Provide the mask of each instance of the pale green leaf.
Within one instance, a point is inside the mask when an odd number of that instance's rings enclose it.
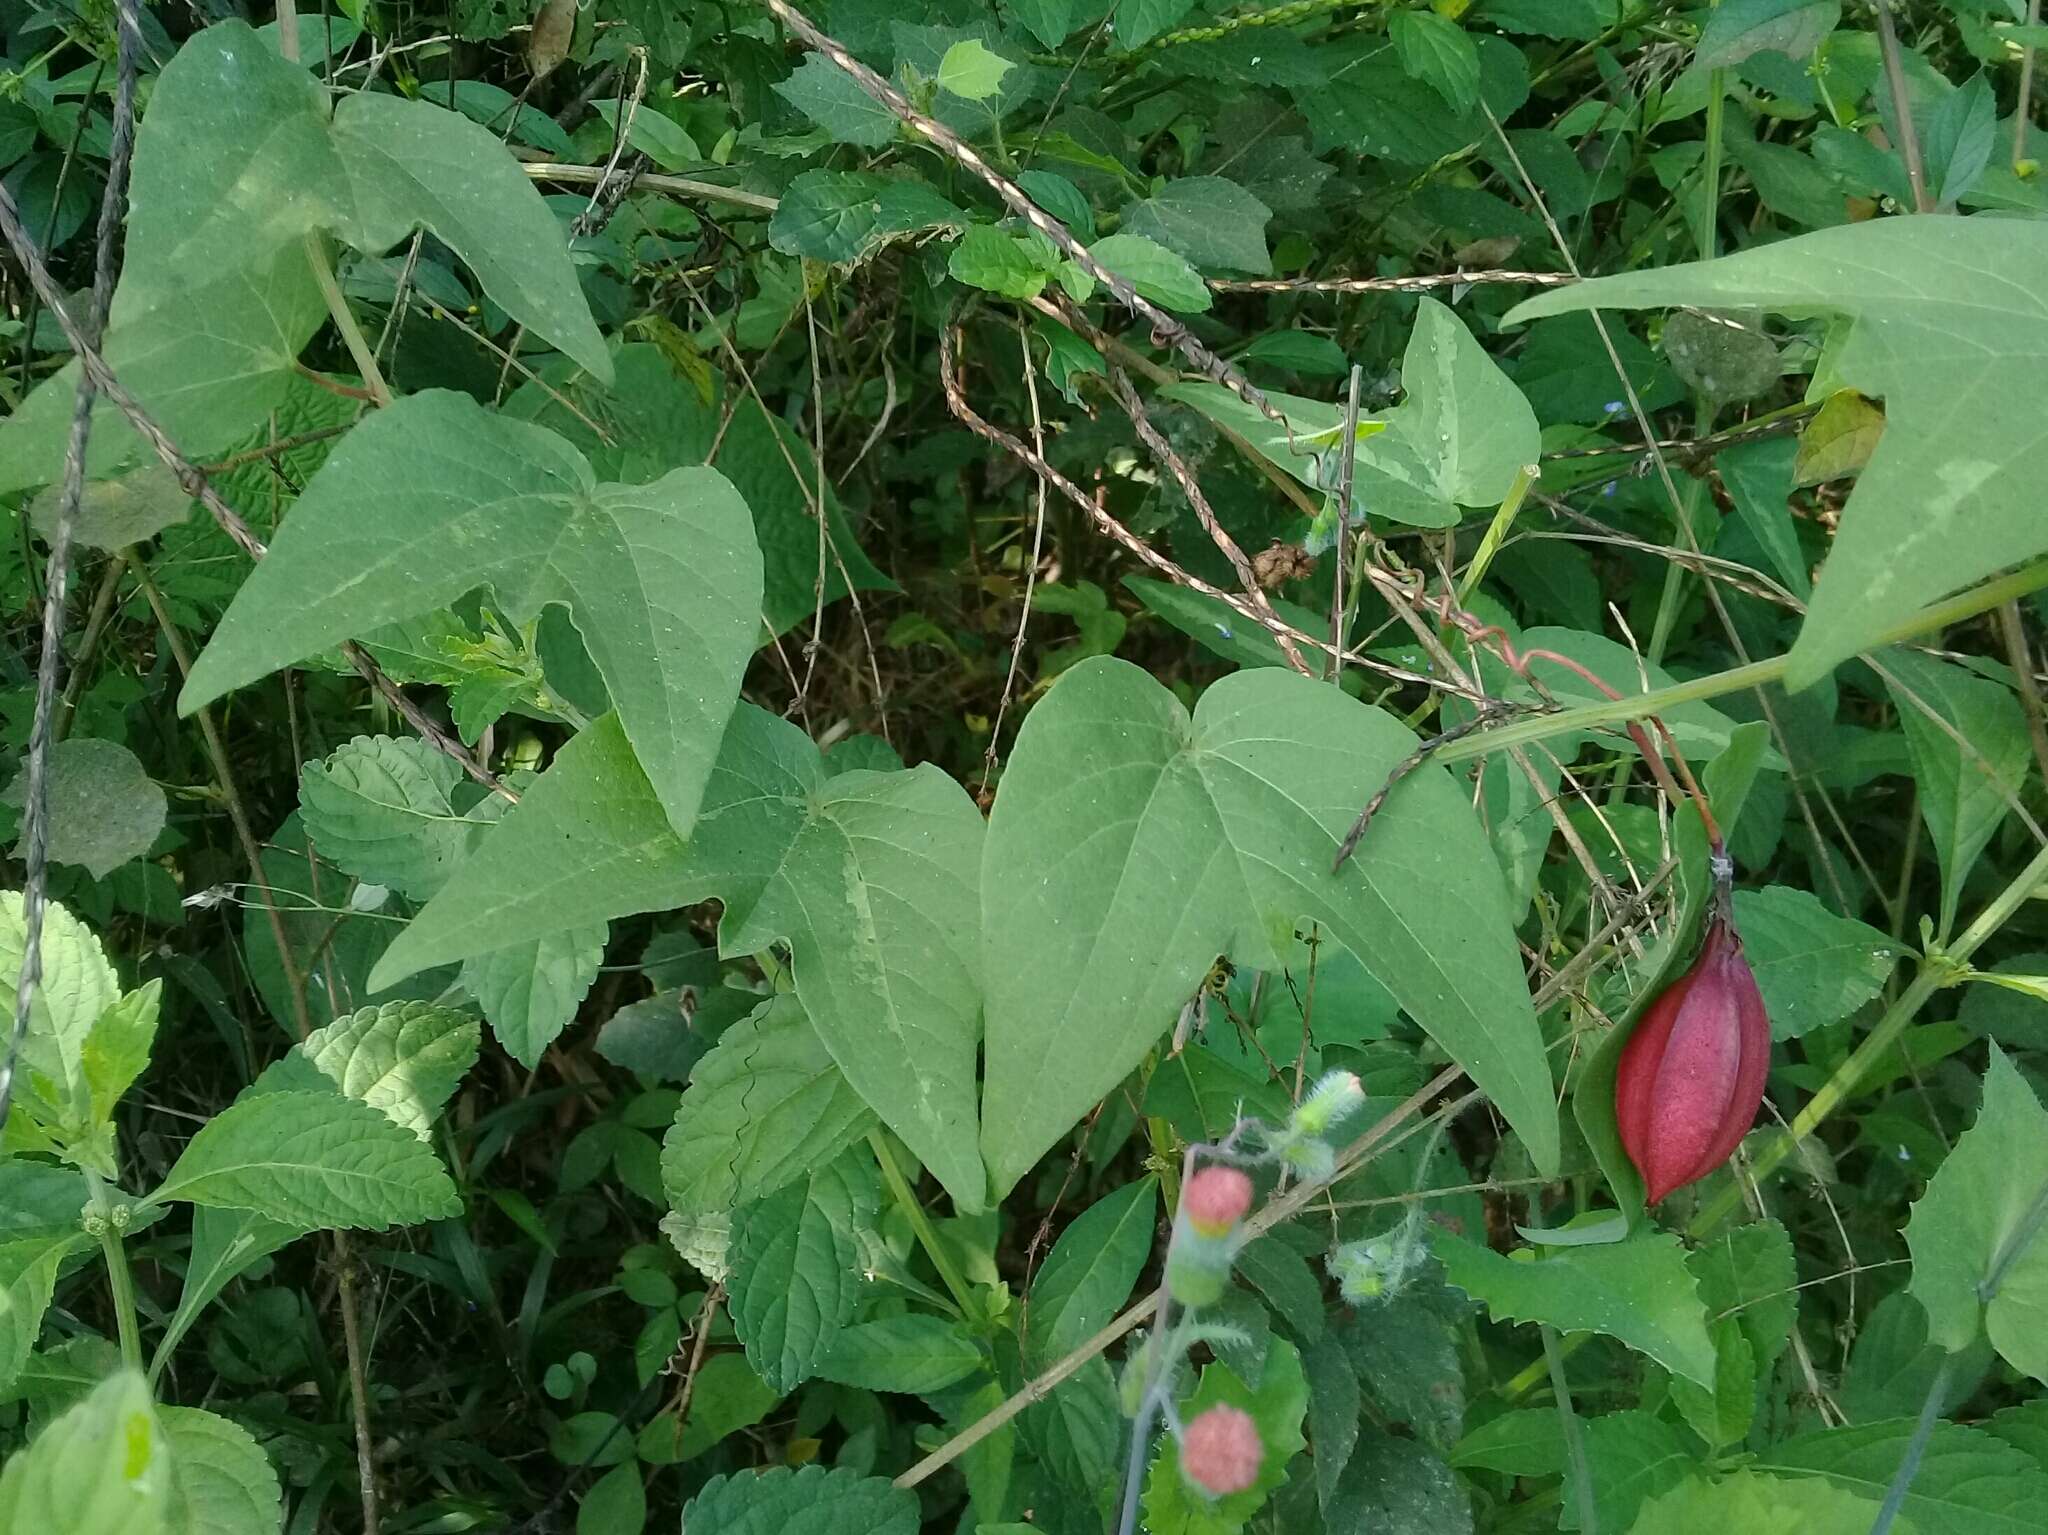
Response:
[[[463,965],[462,980],[507,1052],[530,1070],[537,1066],[544,1050],[572,1020],[599,973],[609,932],[607,923],[567,929],[473,957]]]
[[[1921,812],[1942,869],[1941,933],[1952,929],[1962,888],[1980,853],[2016,803],[2033,761],[2023,710],[2011,690],[1948,662],[1896,647],[1880,657],[1888,687],[1915,764]]]
[[[801,173],[783,193],[768,226],[769,244],[781,253],[841,264],[859,262],[893,237],[940,228],[965,228],[967,216],[920,180],[887,178],[863,172],[818,170]]]
[[[1671,1381],[1672,1400],[1686,1422],[1703,1441],[1718,1450],[1743,1443],[1755,1414],[1759,1370],[1755,1353],[1737,1318],[1724,1316],[1709,1321],[1708,1332],[1715,1351],[1715,1376],[1711,1389],[1679,1377]]]
[[[416,737],[359,736],[300,770],[301,819],[320,856],[367,883],[387,886],[418,902],[430,898],[502,813],[463,791],[466,781],[454,761]],[[471,806],[467,811],[456,808],[459,798]]]
[[[811,1169],[828,1163],[875,1126],[876,1120],[828,1055],[795,996],[784,994],[729,1029],[695,1067],[663,1147],[663,1182],[671,1204],[680,1212],[720,1211],[771,1195]]]
[[[917,1535],[922,1519],[916,1495],[894,1487],[884,1478],[863,1476],[850,1469],[827,1469],[814,1465],[793,1471],[785,1467],[712,1478],[684,1509],[685,1524],[718,1535],[906,1535]]]
[[[26,1450],[11,1455],[0,1475],[0,1530],[48,1535],[165,1535],[173,1498],[173,1452],[145,1381],[138,1372],[124,1371],[108,1378],[79,1403],[42,1429]]]
[[[1884,933],[1857,920],[1836,915],[1809,891],[1788,885],[1735,892],[1735,910],[1746,956],[1762,992],[1775,1039],[1791,1039],[1844,1018],[1879,995],[1902,947]]]
[[[1112,1192],[1087,1209],[1063,1231],[1034,1279],[1027,1303],[1027,1358],[1036,1368],[1066,1356],[1097,1332],[1128,1300],[1153,1247],[1157,1205],[1155,1180],[1147,1176]]]
[[[1840,0],[1724,0],[1708,13],[1695,56],[1696,68],[1717,69],[1739,64],[1756,53],[1773,51],[1803,62],[1834,29],[1841,16]]]
[[[1117,41],[1125,50],[1136,50],[1160,34],[1177,25],[1192,8],[1193,0],[1129,0],[1117,7],[1113,17]]]
[[[1414,773],[1376,819],[1356,857],[1334,876],[1329,865],[1362,800],[1415,745],[1395,719],[1289,671],[1253,669],[1211,685],[1192,720],[1170,692],[1128,663],[1095,658],[1072,669],[1026,719],[996,799],[981,876],[988,1036],[983,1145],[997,1191],[1004,1191],[1140,1062],[1221,953],[1255,969],[1281,969],[1297,923],[1311,918],[1362,962],[1494,1100],[1542,1166],[1554,1166],[1559,1147],[1550,1074],[1512,943],[1497,866],[1470,808],[1445,775]]]
[[[1561,1473],[1565,1469],[1567,1455],[1561,1419],[1555,1407],[1509,1409],[1468,1432],[1447,1456],[1453,1467],[1477,1467],[1518,1477],[1542,1477]]]
[[[387,623],[433,611],[480,587],[490,587],[515,622],[533,622],[552,603],[566,606],[673,823],[689,826],[759,630],[761,565],[750,516],[733,487],[713,469],[678,469],[648,486],[599,485],[581,453],[550,431],[490,413],[467,396],[432,390],[376,412],[350,433],[305,490],[266,558],[251,572],[196,663],[180,698],[186,713],[268,673]]]
[[[982,101],[1000,92],[1004,78],[1015,66],[1012,62],[994,53],[977,39],[969,38],[952,44],[941,58],[935,80],[940,88],[966,100]]]
[[[1053,275],[1053,267],[1044,260],[1050,248],[1037,238],[1007,232],[994,226],[978,224],[967,229],[948,257],[948,274],[966,285],[1014,299],[1036,298]]]
[[[1201,313],[1211,308],[1211,295],[1198,274],[1182,256],[1139,234],[1117,233],[1095,242],[1088,250],[1100,265],[1130,283],[1140,295],[1163,308],[1184,313]]]
[[[0,1402],[16,1396],[16,1380],[29,1361],[53,1295],[61,1266],[88,1241],[79,1224],[82,1199],[71,1211],[70,1230],[55,1235],[0,1242]],[[14,1164],[0,1160],[0,1189],[10,1184],[3,1171]]]
[[[335,1090],[373,1106],[423,1141],[431,1140],[432,1124],[477,1058],[481,1033],[474,1019],[452,1008],[416,1001],[387,1003],[366,1008],[317,1030],[264,1071],[254,1086],[255,1092]]]
[[[1440,1229],[1431,1235],[1432,1248],[1444,1265],[1448,1281],[1487,1306],[1494,1321],[1544,1322],[1566,1332],[1598,1332],[1616,1338],[1681,1377],[1707,1386],[1715,1379],[1715,1354],[1705,1326],[1706,1315],[1681,1244],[1667,1233],[1646,1233],[1621,1243],[1558,1249],[1538,1262],[1520,1262]]]
[[[879,1392],[928,1394],[955,1384],[986,1367],[981,1349],[958,1322],[936,1316],[912,1313],[860,1323],[840,1330],[832,1351],[816,1364],[816,1373],[824,1379]]]
[[[192,1241],[178,1306],[166,1330],[163,1348],[170,1349],[232,1280],[264,1258],[306,1233],[306,1227],[278,1221],[249,1210],[196,1206],[193,1212]]]
[[[80,1064],[88,1087],[93,1122],[102,1125],[111,1120],[115,1105],[148,1065],[158,1026],[163,981],[153,978],[135,991],[126,993],[102,1013],[86,1036]]]
[[[379,1230],[458,1215],[462,1204],[438,1156],[413,1134],[393,1123],[384,1113],[351,1097],[307,1091],[286,1091],[244,1097],[213,1118],[193,1137],[149,1202],[177,1201],[255,1211],[283,1223],[311,1229],[352,1227]]]
[[[1915,1205],[1904,1232],[1914,1265],[1909,1288],[1927,1310],[1930,1338],[1953,1353],[1964,1349],[1986,1326],[2000,1353],[2015,1367],[2048,1381],[2048,1241],[2042,1241],[2038,1211],[2048,1188],[2048,1112],[2003,1051],[1993,1043],[1979,1116],[1959,1138]],[[1987,1304],[1981,1289],[1996,1268],[2001,1282]]]
[[[1937,1421],[1900,1512],[1919,1535],[2038,1535],[2043,1505],[2048,1505],[2048,1472],[2024,1452],[1981,1430]],[[1881,1502],[1899,1467],[1915,1428],[1912,1419],[1905,1419],[1806,1434],[1756,1452],[1753,1469],[1778,1475],[1816,1478],[1870,1500],[1873,1508]]]
[[[1877,1512],[1878,1502],[1820,1480],[1801,1480],[1738,1469],[1715,1481],[1693,1476],[1672,1489],[1646,1500],[1631,1531],[1646,1535],[1662,1535],[1674,1531],[1739,1531],[1743,1535],[1868,1535]],[[1917,1528],[1907,1519],[1898,1519],[1888,1527],[1897,1535],[1909,1535]]]
[[[809,1378],[832,1353],[843,1328],[852,1321],[864,1285],[857,1229],[872,1223],[880,1199],[871,1158],[863,1168],[856,1159],[865,1153],[850,1153],[764,1199],[739,1207],[733,1214],[729,1308],[735,1330],[759,1376],[774,1390],[788,1392]]]
[[[163,1407],[157,1413],[171,1448],[177,1507],[165,1527],[166,1535],[276,1535],[283,1518],[282,1492],[268,1455],[245,1428],[215,1413],[195,1408]]]
[[[59,902],[46,906],[41,938],[42,980],[34,993],[15,1086],[17,1097],[41,1105],[55,1119],[83,1126],[92,1100],[83,1062],[86,1042],[97,1020],[120,999],[116,978],[97,938]],[[0,891],[0,992],[11,996],[18,981],[26,940],[20,891]]]
[[[163,829],[167,813],[167,798],[132,751],[116,742],[75,736],[52,744],[47,757],[48,857],[55,862],[81,866],[96,879],[104,879],[118,867],[147,853]],[[0,796],[0,802],[19,808],[25,803],[27,780],[25,765]],[[25,849],[18,841],[14,856],[22,857]]]
[[[1536,297],[1510,312],[1511,321],[1598,307],[1698,306],[1768,309],[1797,316],[1834,313],[1848,321],[1829,357],[1838,383],[1884,400],[1890,425],[1849,499],[1785,678],[1789,688],[1805,688],[1918,608],[2048,548],[2048,523],[2038,515],[2038,418],[2031,384],[2048,360],[2048,224],[2023,220],[1935,216],[1854,223],[1764,245],[1704,263],[1604,277]]]
[[[1169,180],[1152,195],[1123,209],[1119,228],[1127,234],[1143,236],[1181,256],[1199,270],[1269,275],[1273,268],[1264,230],[1273,213],[1239,183],[1216,176],[1193,176]]]
[[[192,513],[193,500],[164,465],[152,461],[116,479],[94,480],[85,484],[73,526],[73,538],[81,545],[111,553],[149,540],[168,527],[184,521]],[[62,496],[61,487],[52,486],[37,494],[28,507],[32,525],[47,540],[51,537]]]
[[[679,1431],[672,1411],[658,1416],[643,1429],[636,1446],[641,1459],[657,1465],[691,1460],[733,1433],[759,1422],[782,1398],[759,1379],[741,1353],[712,1355],[700,1369],[689,1420]]]
[[[580,734],[476,857],[394,945],[378,975],[396,978],[430,963],[559,929],[566,909],[586,919],[685,906],[715,895],[722,900],[721,951],[751,954],[778,940],[790,942],[797,996],[846,1079],[941,1181],[963,1212],[982,1207],[985,1180],[975,1142],[974,1071],[980,1004],[974,884],[982,840],[982,818],[963,788],[931,765],[899,773],[852,772],[828,778],[817,749],[795,726],[742,703],[729,730],[689,844],[678,843],[653,804],[652,792],[610,717]]]
[[[1701,1299],[1709,1318],[1732,1317],[1739,1322],[1762,1371],[1767,1371],[1784,1349],[1797,1312],[1798,1282],[1791,1240],[1784,1226],[1772,1218],[1726,1228],[1688,1254],[1686,1263],[1698,1282]]]

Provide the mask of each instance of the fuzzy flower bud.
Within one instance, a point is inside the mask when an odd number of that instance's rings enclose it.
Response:
[[[1205,1410],[1186,1425],[1180,1440],[1180,1466],[1187,1483],[1208,1497],[1217,1498],[1245,1491],[1256,1483],[1265,1451],[1254,1419],[1240,1408],[1220,1403]]]
[[[1236,1227],[1250,1208],[1253,1192],[1249,1176],[1234,1167],[1211,1165],[1193,1174],[1183,1189],[1179,1218],[1169,1247],[1166,1269],[1167,1291],[1178,1304],[1190,1307],[1207,1306],[1221,1299],[1227,1287],[1231,1267],[1239,1244]]]
[[[1296,1134],[1320,1137],[1326,1135],[1334,1124],[1356,1110],[1364,1101],[1365,1095],[1361,1081],[1353,1072],[1339,1070],[1326,1073],[1292,1113],[1288,1129]]]
[[[1763,1095],[1772,1038],[1764,1004],[1738,935],[1724,914],[1714,915],[1699,954],[1690,969],[1651,1004],[1622,1050],[1616,1078],[1616,1111],[1622,1146],[1645,1181],[1648,1201],[1654,1204],[1675,1190],[1705,1177],[1725,1162],[1752,1125]]]

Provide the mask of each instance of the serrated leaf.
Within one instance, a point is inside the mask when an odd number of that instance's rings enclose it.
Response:
[[[1698,1282],[1700,1296],[1710,1321],[1729,1316],[1739,1323],[1755,1354],[1760,1374],[1766,1374],[1784,1349],[1797,1312],[1798,1282],[1791,1240],[1784,1226],[1772,1218],[1726,1228],[1687,1255],[1687,1264]]]
[[[1439,1452],[1447,1451],[1462,1435],[1465,1393],[1459,1346],[1468,1321],[1463,1304],[1436,1285],[1414,1287],[1386,1299],[1345,1326],[1341,1333],[1366,1398],[1376,1405],[1380,1421],[1404,1425],[1423,1443]]]
[[[280,1222],[309,1229],[343,1228],[386,1229],[460,1214],[461,1202],[444,1167],[431,1149],[370,1105],[346,1096],[304,1091],[286,1091],[244,1097],[217,1115],[195,1135],[149,1201],[155,1204],[178,1200],[204,1205],[250,1210]]]
[[[1628,1410],[1584,1420],[1587,1459],[1593,1475],[1593,1496],[1598,1529],[1635,1530],[1638,1510],[1644,1501],[1678,1484],[1696,1465],[1695,1455],[1679,1428],[1647,1411]],[[1566,1506],[1559,1528],[1578,1531],[1589,1527],[1578,1506],[1574,1479],[1567,1477],[1565,1485]]]
[[[1759,1368],[1753,1348],[1736,1318],[1724,1317],[1710,1322],[1707,1329],[1716,1354],[1715,1377],[1710,1389],[1681,1378],[1672,1379],[1672,1400],[1693,1431],[1716,1450],[1739,1444],[1747,1437],[1755,1411]]]
[[[465,395],[429,390],[376,412],[351,432],[307,487],[265,559],[250,574],[197,661],[180,697],[186,713],[226,692],[377,626],[441,608],[479,586],[489,586],[515,622],[532,622],[552,604],[566,605],[673,824],[690,826],[759,628],[762,566],[748,510],[728,481],[710,468],[677,469],[647,487],[601,486],[578,450],[545,429],[491,414]]]
[[[1902,1515],[1920,1535],[2030,1535],[2040,1527],[2039,1511],[2048,1497],[2048,1475],[2032,1458],[1992,1435],[1957,1423],[1935,1422],[1918,1469],[1901,1506]],[[1896,1473],[1914,1429],[1912,1419],[1894,1419],[1886,1422],[1807,1434],[1756,1452],[1753,1469],[1780,1475],[1817,1478],[1876,1503],[1881,1502]]]
[[[161,1407],[157,1413],[171,1450],[176,1498],[183,1508],[165,1525],[166,1535],[275,1535],[283,1518],[281,1487],[268,1455],[247,1430],[216,1413],[194,1408]]]
[[[851,1153],[761,1200],[741,1206],[734,1212],[731,1250],[730,1313],[737,1333],[757,1373],[770,1388],[785,1393],[803,1382],[831,1355],[843,1328],[852,1321],[864,1283],[857,1229],[872,1222],[879,1202],[872,1163],[862,1169]]]
[[[793,1471],[785,1467],[712,1478],[684,1509],[684,1521],[716,1535],[853,1535],[917,1535],[921,1514],[916,1496],[880,1477],[865,1477],[852,1470],[810,1466]]]
[[[841,264],[859,262],[893,237],[936,229],[966,227],[968,216],[920,180],[890,178],[854,171],[812,170],[799,175],[784,192],[769,223],[769,244],[784,254]]]
[[[1263,668],[1213,683],[1192,719],[1170,692],[1128,663],[1096,658],[1071,669],[1025,720],[993,809],[982,877],[988,1040],[983,1145],[997,1192],[1008,1191],[1046,1150],[1137,1065],[1221,953],[1257,969],[1280,969],[1297,922],[1311,917],[1358,958],[1490,1095],[1526,1139],[1539,1166],[1555,1165],[1557,1138],[1550,1074],[1514,952],[1497,867],[1469,807],[1441,774],[1416,773],[1380,814],[1354,860],[1332,876],[1329,860],[1356,814],[1359,792],[1413,750],[1413,736],[1390,717],[1296,674]]]
[[[415,1001],[387,1003],[359,1010],[317,1030],[264,1071],[253,1086],[253,1092],[334,1090],[370,1105],[423,1142],[431,1141],[432,1124],[477,1058],[481,1032],[474,1018],[449,1007]]]
[[[599,973],[609,932],[608,923],[569,929],[495,950],[464,962],[462,981],[483,1012],[500,1044],[529,1071],[537,1066],[543,1052],[573,1019]]]
[[[1479,97],[1480,63],[1472,38],[1454,21],[1431,10],[1395,11],[1389,18],[1389,33],[1404,69],[1413,77],[1426,81],[1454,112],[1469,111]]]
[[[1271,210],[1236,182],[1215,176],[1194,176],[1171,179],[1150,196],[1123,209],[1119,228],[1127,234],[1142,236],[1179,255],[1200,270],[1268,275],[1273,269],[1264,229],[1273,216]]]
[[[86,1036],[81,1055],[81,1068],[86,1082],[93,1121],[97,1124],[110,1122],[116,1104],[149,1063],[159,1021],[162,981],[154,978],[135,991],[126,993],[100,1015]]]
[[[1712,1481],[1695,1476],[1643,1502],[1635,1529],[1647,1532],[1686,1530],[1727,1530],[1749,1535],[1868,1535],[1877,1512],[1878,1502],[1820,1480],[1801,1480],[1738,1469]],[[1902,1518],[1888,1527],[1902,1535],[1919,1528]]]
[[[1100,265],[1130,283],[1140,295],[1164,308],[1184,313],[1206,312],[1213,302],[1207,286],[1184,258],[1152,240],[1136,234],[1117,233],[1095,242],[1088,250]]]
[[[821,54],[809,54],[787,79],[774,84],[773,89],[830,135],[835,141],[869,149],[884,147],[895,138],[899,124],[888,109],[868,96],[849,76]]]
[[[1236,1270],[1239,1277],[1259,1294],[1303,1345],[1314,1344],[1322,1335],[1325,1321],[1322,1284],[1301,1255],[1278,1235],[1266,1235],[1246,1245],[1237,1255]]]
[[[147,853],[163,829],[167,813],[167,798],[132,751],[116,742],[79,736],[54,743],[48,750],[46,787],[48,856],[54,862],[81,866],[96,879],[105,879],[118,867]],[[0,802],[18,808],[25,804],[27,777],[25,765],[0,796]],[[15,857],[24,856],[24,845],[17,842]]]
[[[1844,1018],[1879,995],[1903,947],[1882,932],[1854,919],[1837,916],[1809,891],[1788,885],[1736,892],[1734,909],[1746,956],[1762,993],[1775,1039],[1791,1039]]]
[[[141,1374],[125,1370],[105,1380],[83,1400],[41,1430],[27,1448],[11,1456],[0,1474],[0,1531],[35,1531],[39,1535],[162,1535],[172,1502],[173,1453]]]
[[[0,1400],[11,1400],[16,1394],[17,1378],[29,1362],[53,1296],[60,1268],[88,1240],[78,1226],[82,1200],[71,1212],[70,1230],[49,1236],[0,1241]],[[14,1164],[0,1160],[0,1187],[9,1186],[15,1181],[4,1177],[4,1170]]]
[[[358,736],[321,760],[309,761],[300,772],[301,823],[321,856],[363,881],[395,889],[414,901],[430,899],[500,816],[485,800],[464,811],[455,804],[465,779],[454,760],[414,737]]]
[[[1036,1367],[1066,1356],[1100,1329],[1128,1300],[1153,1246],[1157,1202],[1156,1180],[1147,1176],[1105,1195],[1063,1230],[1035,1278],[1027,1302],[1027,1358]]]
[[[699,820],[686,846],[659,816],[651,788],[610,716],[578,735],[480,853],[394,944],[378,976],[399,977],[423,965],[558,928],[565,908],[587,918],[677,908],[715,895],[723,901],[721,952],[752,954],[778,940],[790,942],[796,994],[846,1079],[945,1186],[963,1213],[982,1207],[985,1180],[976,1146],[973,1086],[980,1003],[973,889],[982,838],[981,815],[963,789],[932,765],[897,773],[852,772],[829,778],[815,745],[793,725],[743,703],[728,729]]]
[[[454,111],[391,92],[351,91],[332,104],[318,79],[262,44],[246,23],[231,19],[188,39],[157,78],[135,148],[128,220],[129,246],[105,344],[109,361],[138,399],[188,453],[202,458],[257,423],[283,395],[299,351],[326,317],[304,244],[324,231],[365,253],[382,253],[422,227],[458,254],[494,300],[517,320],[600,377],[609,377],[609,360],[575,276],[562,226],[495,134]],[[75,363],[42,385],[0,433],[0,480],[11,488],[57,479],[76,380]],[[90,462],[96,475],[139,460],[139,442],[117,411],[104,404],[96,413]]]
[[[1593,1331],[1614,1337],[1681,1377],[1709,1387],[1715,1378],[1715,1353],[1705,1327],[1705,1313],[1681,1243],[1668,1234],[1647,1232],[1622,1243],[1557,1249],[1539,1262],[1520,1262],[1439,1229],[1431,1234],[1431,1247],[1445,1267],[1447,1280],[1486,1306],[1494,1321],[1545,1322],[1565,1332]]]
[[[831,1352],[816,1364],[816,1374],[827,1380],[872,1391],[926,1395],[956,1384],[986,1367],[982,1351],[957,1321],[925,1314],[906,1314],[859,1323],[840,1330]]]
[[[1370,1429],[1355,1448],[1324,1520],[1329,1535],[1379,1535],[1383,1530],[1410,1529],[1436,1535],[1473,1535],[1472,1497],[1465,1484],[1434,1452],[1419,1443]]]
[[[948,274],[971,287],[1016,299],[1035,298],[1052,278],[1054,269],[1045,259],[1050,249],[1042,240],[1005,231],[994,226],[979,224],[969,227],[948,257]]]
[[[1914,1267],[1908,1289],[1928,1311],[1930,1339],[1953,1353],[1967,1347],[1984,1327],[2002,1356],[2021,1370],[2048,1381],[2048,1241],[2042,1240],[2036,1213],[2048,1186],[2048,1112],[2003,1051],[1993,1043],[1978,1116],[1933,1175],[1904,1228]],[[1981,1288],[2001,1264],[1998,1288],[1987,1298]]]
[[[1588,308],[1693,305],[1841,315],[1847,323],[1829,357],[1838,383],[1884,401],[1890,426],[1853,491],[1788,667],[1786,686],[1801,689],[1876,640],[1884,628],[1941,597],[2048,549],[2048,523],[2038,516],[2031,384],[2048,360],[2048,226],[2021,219],[1967,219],[1938,216],[1873,221],[1827,229],[1702,263],[1605,277],[1530,299],[1509,313],[1509,322]]]
[[[1734,66],[1760,52],[1771,51],[1804,61],[1834,29],[1841,16],[1840,0],[1724,0],[1707,14],[1695,56],[1695,67],[1709,70]]]
[[[840,1074],[794,995],[783,994],[730,1028],[694,1069],[663,1147],[662,1176],[671,1206],[682,1212],[717,1211],[769,1196],[815,1166],[826,1164],[875,1126],[876,1118]]]
[[[1899,647],[1882,653],[1887,685],[1915,763],[1921,813],[1942,868],[1941,933],[1952,930],[1963,885],[1982,851],[2010,811],[2026,781],[2032,758],[2024,713],[2010,689],[1967,672],[1959,666]]]
[[[116,977],[97,938],[59,902],[46,905],[41,940],[42,979],[33,995],[15,1086],[17,1099],[48,1098],[43,1107],[56,1117],[83,1126],[89,1113],[91,1097],[84,1066],[84,1047],[97,1020],[120,999]],[[18,979],[26,944],[22,894],[17,891],[0,891],[0,987],[11,995]]]
[[[1310,1394],[1299,1356],[1291,1344],[1276,1340],[1271,1344],[1257,1389],[1249,1388],[1236,1373],[1221,1363],[1205,1366],[1195,1391],[1177,1406],[1183,1424],[1189,1422],[1213,1405],[1228,1403],[1253,1417],[1264,1452],[1255,1481],[1242,1491],[1214,1499],[1193,1487],[1182,1472],[1179,1444],[1171,1439],[1152,1461],[1144,1496],[1144,1526],[1150,1535],[1234,1535],[1288,1477],[1288,1464],[1306,1444],[1301,1432]]]

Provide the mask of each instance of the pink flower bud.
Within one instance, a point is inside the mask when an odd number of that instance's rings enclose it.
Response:
[[[1195,1173],[1185,1186],[1181,1202],[1182,1211],[1198,1234],[1212,1238],[1226,1235],[1249,1211],[1253,1195],[1251,1180],[1241,1169],[1212,1164]]]
[[[1771,1045],[1771,1031],[1764,1003],[1736,932],[1725,916],[1712,917],[1700,953],[1689,970],[1650,1005],[1622,1050],[1616,1077],[1616,1114],[1623,1147],[1645,1181],[1648,1201],[1654,1204],[1673,1191],[1707,1176],[1726,1161],[1753,1123],[1763,1095]]]
[[[1185,1426],[1180,1443],[1180,1466],[1186,1480],[1209,1497],[1222,1497],[1248,1490],[1256,1483],[1265,1453],[1254,1419],[1240,1408],[1220,1403],[1204,1411]]]

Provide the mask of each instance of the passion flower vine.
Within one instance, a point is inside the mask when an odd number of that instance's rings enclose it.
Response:
[[[1718,847],[1713,858],[1714,908],[1698,955],[1688,971],[1655,998],[1622,1049],[1616,1077],[1615,1112],[1624,1149],[1643,1179],[1651,1204],[1721,1167],[1751,1127],[1762,1100],[1772,1037],[1765,1006],[1733,921],[1727,886],[1732,872]]]

